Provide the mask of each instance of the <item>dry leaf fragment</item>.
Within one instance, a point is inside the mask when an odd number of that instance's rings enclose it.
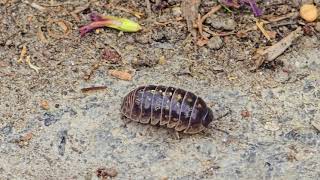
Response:
[[[131,81],[132,79],[132,74],[129,73],[125,71],[113,70],[109,70],[109,75],[110,75],[122,80]]]

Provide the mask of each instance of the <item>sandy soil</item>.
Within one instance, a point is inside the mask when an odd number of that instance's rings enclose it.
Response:
[[[165,1],[169,4],[161,10],[151,1],[153,16],[138,18],[122,10],[105,6],[106,2],[92,2],[89,7],[79,13],[79,22],[69,13],[78,7],[83,7],[88,1],[73,1],[69,4],[62,1],[54,1],[51,7],[49,1],[34,1],[50,10],[45,12],[32,7],[23,1],[14,0],[0,2],[0,158],[0,179],[97,179],[97,169],[102,168],[113,168],[117,173],[114,179],[314,179],[320,178],[320,110],[320,64],[319,33],[306,31],[287,51],[271,63],[265,64],[256,71],[250,71],[253,63],[252,57],[256,48],[271,45],[259,31],[251,31],[244,37],[240,38],[234,35],[212,38],[210,44],[199,48],[193,43],[185,22],[176,18],[181,16],[180,1]],[[129,122],[121,117],[120,105],[124,96],[139,85],[158,84],[175,86],[191,91],[203,97],[218,118],[205,132],[194,135],[179,134],[181,139],[176,139],[174,131],[165,128]],[[89,22],[88,14],[92,11],[130,18],[143,25],[144,30],[136,33],[120,33],[113,29],[101,29],[80,39],[78,28]],[[220,31],[234,31],[255,25],[254,16],[245,8],[232,13],[222,10],[210,18],[205,26],[214,30],[218,26],[222,26]],[[278,41],[299,26],[308,26],[297,16],[291,24],[271,27],[277,34],[272,43]],[[297,11],[297,6],[284,3],[279,6],[266,4],[261,5],[265,11],[279,15]],[[137,12],[145,12],[145,1],[113,1],[116,7],[129,8]],[[109,75],[108,70],[129,70],[133,75],[132,81],[123,81]],[[27,46],[27,52],[33,65],[41,68],[38,73],[25,63],[17,63],[23,46]],[[122,58],[112,63],[102,54],[106,51],[118,52]],[[216,2],[207,0],[202,2],[199,13],[205,14]],[[105,90],[83,93],[81,89],[94,86],[107,86]],[[58,24],[61,20],[70,26],[66,35]],[[220,24],[211,24],[217,22],[215,18],[219,18]]]

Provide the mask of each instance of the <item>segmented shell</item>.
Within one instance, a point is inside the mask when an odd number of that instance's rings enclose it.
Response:
[[[177,131],[182,131],[191,134],[201,132],[213,119],[213,115],[212,111],[201,98],[192,93],[182,89],[172,87],[150,85],[146,86],[142,86],[135,89],[126,95],[121,106],[121,111],[123,115],[132,120],[142,123],[155,125],[159,124],[162,126],[166,125],[169,128],[173,128]]]

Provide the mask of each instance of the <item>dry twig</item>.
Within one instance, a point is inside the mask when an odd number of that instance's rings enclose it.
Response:
[[[252,58],[256,60],[254,69],[256,69],[260,67],[263,63],[263,62],[268,61],[268,62],[272,61],[282,54],[293,42],[295,40],[303,34],[301,27],[299,27],[294,31],[292,32],[287,36],[272,46],[267,48],[268,49],[258,49],[257,52],[257,54]]]

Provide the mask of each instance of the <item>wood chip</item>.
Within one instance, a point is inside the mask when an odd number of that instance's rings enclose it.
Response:
[[[285,37],[281,40],[272,46],[271,46],[266,49],[258,49],[256,55],[252,58],[255,59],[255,66],[253,70],[254,70],[260,67],[263,63],[263,62],[267,61],[269,62],[274,60],[283,53],[284,53],[286,49],[290,47],[290,46],[293,42],[295,40],[303,34],[301,27],[298,27],[295,31],[291,32],[288,36]]]
[[[132,79],[132,74],[129,73],[125,71],[113,70],[109,70],[109,75],[110,75],[122,80],[131,81]]]

